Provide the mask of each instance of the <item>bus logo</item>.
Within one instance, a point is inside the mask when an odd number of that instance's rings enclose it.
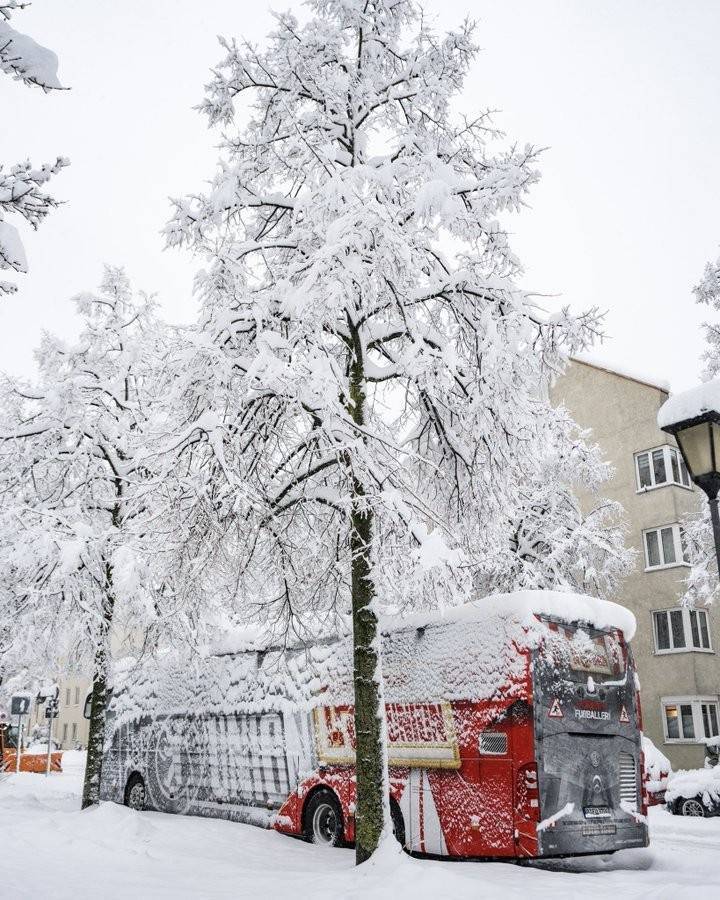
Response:
[[[622,705],[621,712],[619,717],[619,721],[623,723],[629,723],[629,718],[628,714],[624,705]]]
[[[563,718],[563,714],[561,706],[558,698],[555,698],[548,713],[549,717],[554,718]]]

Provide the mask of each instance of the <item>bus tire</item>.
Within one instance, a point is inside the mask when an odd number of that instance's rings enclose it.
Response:
[[[403,849],[406,850],[406,835],[403,815],[398,803],[395,799],[390,798],[390,809],[393,832],[394,836]]]
[[[134,773],[129,777],[124,794],[124,805],[139,812],[146,808],[146,790],[144,780],[139,773]]]
[[[324,846],[341,846],[344,838],[344,826],[341,807],[334,793],[326,788],[320,788],[312,793],[308,799],[304,809],[303,820],[303,836],[309,842]]]

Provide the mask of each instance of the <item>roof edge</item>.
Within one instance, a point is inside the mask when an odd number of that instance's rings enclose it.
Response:
[[[571,363],[578,363],[625,379],[660,391],[665,394],[670,395],[671,390],[668,382],[655,381],[640,375],[625,371],[620,367],[614,367],[608,363],[597,361],[579,356],[570,356],[569,359]]]

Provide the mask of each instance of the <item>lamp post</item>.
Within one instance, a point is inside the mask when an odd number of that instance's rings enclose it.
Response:
[[[718,507],[718,495],[720,491],[720,378],[668,398],[658,412],[658,425],[664,432],[674,435],[691,479],[707,496],[710,508],[718,573],[720,578],[720,513]]]

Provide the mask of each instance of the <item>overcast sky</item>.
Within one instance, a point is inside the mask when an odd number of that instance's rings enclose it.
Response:
[[[607,311],[608,340],[594,355],[669,382],[676,391],[693,385],[699,378],[702,341],[699,325],[707,313],[694,305],[691,290],[720,244],[720,124],[717,116],[720,93],[720,2],[696,0],[427,0],[425,5],[441,30],[455,26],[468,12],[478,20],[482,53],[468,80],[462,108],[492,107],[509,140],[548,147],[542,161],[543,178],[531,196],[531,208],[513,219],[515,247],[526,267],[525,287],[551,294],[578,310],[594,304]],[[209,68],[221,58],[215,35],[244,36],[260,42],[272,23],[267,0],[35,0],[29,10],[15,14],[13,25],[58,52],[61,80],[73,90],[48,96],[0,76],[0,162],[7,164],[29,157],[38,163],[66,154],[73,164],[52,182],[55,195],[66,202],[36,233],[22,232],[31,270],[16,295],[0,301],[0,369],[31,374],[32,352],[44,327],[71,338],[75,330],[69,297],[98,284],[104,262],[124,265],[137,286],[159,295],[168,319],[187,322],[193,318],[192,273],[199,264],[178,251],[164,251],[160,230],[170,213],[168,198],[199,188],[215,167],[214,137],[193,107],[201,98]],[[301,8],[300,2],[277,0],[273,8]]]

